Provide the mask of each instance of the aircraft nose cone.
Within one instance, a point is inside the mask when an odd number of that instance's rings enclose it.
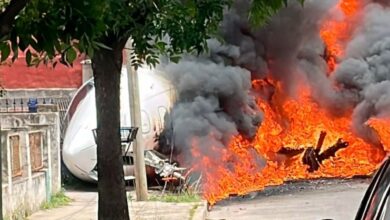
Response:
[[[75,131],[74,135],[68,134],[65,136],[64,140],[62,153],[64,162],[67,168],[77,177],[84,180],[91,181],[90,173],[96,165],[96,144],[93,135],[92,131],[86,128],[80,128],[79,130]]]

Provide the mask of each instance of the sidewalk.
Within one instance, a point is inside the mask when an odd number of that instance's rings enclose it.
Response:
[[[96,215],[97,211],[97,204],[98,196],[97,192],[86,192],[73,191],[64,193],[73,200],[69,205],[53,209],[47,210],[42,210],[35,213],[26,219],[31,220],[74,220],[78,219],[83,220],[93,220],[97,219]]]
[[[187,220],[185,219],[192,220],[204,220],[206,217],[206,204],[201,202],[199,203],[176,203],[154,202],[131,202],[130,207],[130,213],[131,220]]]
[[[196,203],[175,203],[153,202],[140,202],[130,201],[129,204],[131,220],[204,220],[206,216],[206,205],[204,202]],[[97,219],[97,201],[98,197],[97,192],[89,192],[72,191],[64,193],[73,200],[69,205],[51,210],[41,210],[27,218],[29,220],[43,220],[41,219],[50,220],[93,220]]]

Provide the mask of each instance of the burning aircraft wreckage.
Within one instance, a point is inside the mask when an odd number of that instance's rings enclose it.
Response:
[[[223,45],[216,40],[209,40],[209,53],[199,56],[185,55],[180,63],[162,63],[158,68],[175,89],[176,97],[165,120],[154,147],[163,154],[169,155],[173,146],[174,159],[182,166],[190,168],[192,174],[202,175],[202,193],[211,205],[231,195],[241,195],[273,185],[279,185],[291,180],[334,177],[349,178],[359,175],[371,175],[390,151],[390,2],[383,0],[307,0],[303,7],[293,0],[262,28],[252,28],[247,21],[249,4],[247,0],[237,0],[230,10],[226,12],[220,30],[224,40]]]

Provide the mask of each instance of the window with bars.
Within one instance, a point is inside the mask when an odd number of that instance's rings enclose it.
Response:
[[[21,152],[20,145],[20,139],[19,135],[12,135],[14,136],[9,136],[9,140],[11,151],[11,171],[12,177],[21,176],[22,174]]]
[[[38,171],[43,168],[42,146],[42,133],[40,132],[29,133],[29,141],[30,151],[31,167],[32,171]]]

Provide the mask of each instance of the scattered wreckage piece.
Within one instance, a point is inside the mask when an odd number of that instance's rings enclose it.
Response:
[[[154,150],[148,150],[146,151],[145,152],[145,164],[154,168],[155,168],[156,175],[157,174],[164,178],[170,178],[174,177],[178,179],[185,180],[185,176],[181,173],[186,170],[186,168],[178,167],[177,167],[176,163],[171,163],[167,158],[166,160],[165,156]]]
[[[318,170],[323,162],[324,161],[336,156],[336,153],[340,150],[345,148],[349,146],[349,143],[340,138],[339,138],[335,144],[325,150],[321,152],[326,135],[326,132],[322,131],[320,134],[316,147],[312,147],[295,149],[286,147],[282,147],[277,153],[285,156],[289,159],[298,155],[302,154],[302,160],[303,164],[308,165],[308,172],[313,172]]]

